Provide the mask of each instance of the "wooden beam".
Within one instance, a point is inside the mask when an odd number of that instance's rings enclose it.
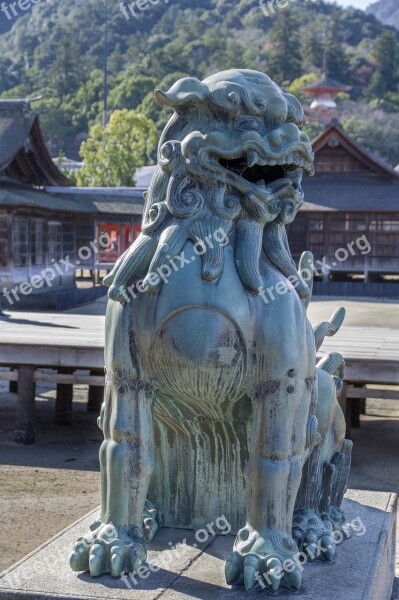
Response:
[[[104,347],[76,347],[57,345],[35,345],[27,343],[24,344],[0,343],[0,365],[5,366],[9,365],[12,366],[24,364],[33,364],[37,367],[48,368],[73,367],[76,369],[91,369],[101,371],[104,367]]]
[[[0,371],[0,380],[13,382],[17,382],[18,380],[18,373],[17,369],[12,371]]]
[[[83,385],[91,385],[95,386],[104,387],[105,383],[104,376],[98,376],[82,375],[59,373],[44,373],[40,371],[36,371],[33,379],[37,382],[48,382],[60,384]]]
[[[399,390],[375,389],[360,388],[352,386],[348,386],[347,393],[347,399],[371,398],[380,399],[399,400]]]
[[[104,376],[77,375],[73,374],[71,375],[56,373],[43,373],[42,371],[36,370],[34,373],[34,382],[47,382],[57,384],[88,385],[102,387],[105,385],[105,380]],[[18,381],[18,370],[12,371],[0,371],[0,380],[13,382],[14,381]]]

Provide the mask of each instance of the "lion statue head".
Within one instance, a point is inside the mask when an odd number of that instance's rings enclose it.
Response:
[[[123,291],[130,282],[145,275],[144,282],[150,292],[156,292],[163,282],[153,275],[168,257],[177,255],[188,240],[198,242],[222,227],[234,244],[237,270],[244,286],[252,295],[262,291],[262,279],[259,269],[262,248],[269,260],[288,277],[295,274],[298,279],[296,266],[291,256],[286,234],[286,225],[292,222],[303,201],[301,183],[303,172],[314,175],[313,154],[308,136],[299,129],[303,123],[303,109],[295,97],[286,93],[266,75],[255,71],[233,69],[213,75],[203,81],[193,78],[184,78],[176,82],[168,92],[157,90],[154,95],[160,105],[170,107],[174,112],[161,137],[158,152],[158,165],[147,194],[141,234],[134,244],[120,259],[104,283],[111,285],[110,298],[123,301]],[[202,255],[202,277],[208,281],[216,281],[222,275],[224,262],[223,247],[216,246]],[[301,297],[307,297],[310,290],[302,279],[296,289]]]

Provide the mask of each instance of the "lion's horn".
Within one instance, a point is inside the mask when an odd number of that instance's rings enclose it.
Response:
[[[209,92],[208,87],[196,78],[184,78],[179,80],[172,86],[168,92],[164,92],[159,89],[155,91],[155,97],[158,103],[163,106],[168,106],[176,109],[180,107],[186,107],[190,102],[204,101]]]

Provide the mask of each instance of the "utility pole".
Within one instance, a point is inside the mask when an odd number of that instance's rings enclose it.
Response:
[[[103,120],[103,128],[108,124],[108,16],[108,0],[104,0],[104,91],[103,89],[104,97]]]

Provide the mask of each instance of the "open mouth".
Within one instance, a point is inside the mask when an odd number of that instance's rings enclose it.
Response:
[[[218,161],[223,168],[239,176],[249,182],[259,187],[265,188],[272,183],[285,178],[289,178],[291,174],[299,169],[305,170],[308,174],[312,174],[313,168],[312,162],[305,158],[303,154],[299,152],[290,153],[279,159],[262,159],[256,151],[249,151],[248,154],[233,159],[219,158]]]
[[[256,164],[251,167],[248,166],[246,157],[242,157],[237,159],[220,159],[219,164],[224,168],[237,174],[246,180],[257,185],[266,186],[271,183],[285,177],[285,169],[281,166],[271,166],[267,165],[263,166]]]

